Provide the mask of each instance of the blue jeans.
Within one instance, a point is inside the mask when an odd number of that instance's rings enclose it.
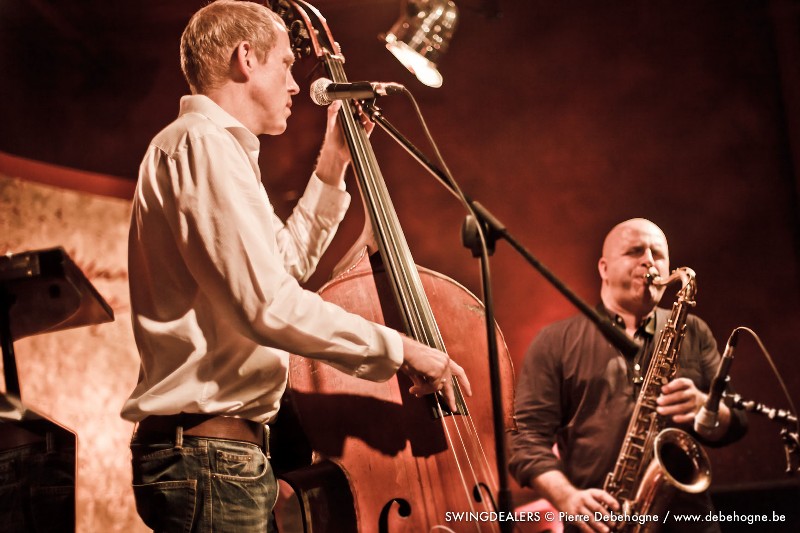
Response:
[[[148,527],[152,528],[155,533],[166,532],[210,533],[214,532],[257,533],[276,532],[272,512],[278,493],[277,483],[267,456],[259,446],[244,442],[182,435],[182,431],[179,427],[174,437],[159,437],[134,435],[131,443],[133,475],[133,487],[138,513]]]
[[[0,452],[0,525],[0,530],[7,533],[75,532],[75,452],[74,443],[63,446],[56,445],[51,433],[46,436],[46,442],[18,447]],[[0,424],[0,431],[5,427]]]

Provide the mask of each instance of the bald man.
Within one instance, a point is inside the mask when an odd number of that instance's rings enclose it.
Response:
[[[619,511],[618,502],[602,489],[606,475],[613,469],[656,342],[670,312],[657,306],[665,291],[645,282],[646,275],[666,277],[670,274],[668,242],[660,228],[648,220],[637,218],[618,223],[607,235],[598,264],[601,281],[599,312],[606,315],[641,346],[635,357],[628,358],[614,348],[587,317],[578,315],[545,327],[533,342],[526,355],[517,388],[515,410],[519,431],[511,437],[510,470],[521,485],[533,488],[562,512],[577,519],[565,525],[567,531],[608,531],[608,521],[593,520],[601,514],[608,517],[608,509]],[[705,322],[690,313],[679,359],[679,370],[675,378],[663,387],[658,402],[658,413],[668,418],[670,425],[689,431],[703,444],[717,446],[739,440],[746,430],[744,415],[723,404],[720,408],[719,427],[698,436],[692,429],[695,414],[705,402],[707,390],[718,366],[720,357],[714,337]],[[708,495],[679,494],[669,508],[673,512],[706,514],[712,508]],[[688,525],[667,521],[664,531],[720,531],[713,522]],[[557,443],[558,457],[552,450]]]

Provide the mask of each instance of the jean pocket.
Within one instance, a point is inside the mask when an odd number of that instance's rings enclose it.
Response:
[[[269,464],[267,459],[263,452],[257,447],[253,446],[248,448],[236,449],[229,448],[224,450],[220,449],[215,450],[214,455],[214,464],[212,468],[212,472],[215,477],[224,479],[245,481],[250,480],[256,481],[261,479],[265,475],[269,469]]]
[[[277,499],[277,483],[267,458],[259,448],[253,446],[250,454],[234,449],[218,450],[213,454],[214,460],[211,479],[215,514],[215,523],[220,531],[269,531],[271,512]]]
[[[191,531],[196,506],[197,480],[183,480],[181,481],[166,481],[133,485],[137,512],[147,526],[156,531]]]

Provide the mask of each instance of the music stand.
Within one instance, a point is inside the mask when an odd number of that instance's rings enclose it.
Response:
[[[36,525],[50,531],[74,531],[75,518],[76,434],[67,428],[25,407],[22,399],[13,342],[27,336],[113,321],[113,311],[63,249],[61,247],[0,256],[0,332],[6,392],[0,395],[0,461],[15,464],[15,479],[8,481],[18,489],[0,502],[0,519],[10,531],[25,531]]]

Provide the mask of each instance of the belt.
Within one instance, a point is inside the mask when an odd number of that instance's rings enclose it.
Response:
[[[23,446],[45,443],[50,435],[52,445],[64,449],[75,444],[75,436],[70,432],[46,420],[28,420],[24,421],[13,421],[0,423],[0,452]]]
[[[45,442],[45,437],[27,430],[13,423],[3,423],[0,427],[0,450],[6,450],[29,445]]]
[[[257,422],[245,419],[226,416],[182,413],[174,415],[154,415],[148,416],[139,422],[136,430],[137,434],[149,434],[174,435],[178,427],[183,427],[183,436],[190,436],[243,441],[264,447],[265,443],[265,433],[264,426]]]

